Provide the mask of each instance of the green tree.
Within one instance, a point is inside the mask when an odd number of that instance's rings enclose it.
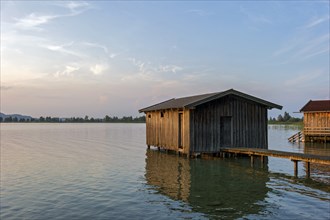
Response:
[[[12,122],[13,120],[11,115],[10,117],[6,117],[4,121],[7,122]]]
[[[19,122],[25,122],[26,121],[25,118],[21,118],[20,117]]]
[[[282,122],[283,122],[283,116],[281,114],[277,117],[277,121]]]
[[[111,119],[107,114],[104,119],[105,122],[110,122]]]
[[[289,120],[290,120],[291,117],[288,112],[285,111],[283,117],[283,121],[285,121],[285,122]]]

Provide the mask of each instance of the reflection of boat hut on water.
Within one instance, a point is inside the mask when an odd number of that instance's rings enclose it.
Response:
[[[170,154],[164,154],[151,149],[146,151],[146,170],[145,175],[147,183],[156,191],[174,200],[183,201],[189,205],[193,212],[202,213],[208,215],[205,217],[211,217],[225,219],[236,219],[247,215],[260,213],[264,208],[262,204],[266,197],[269,190],[266,183],[269,181],[268,173],[263,171],[268,167],[264,167],[262,172],[249,167],[249,160],[237,160],[229,162],[222,160],[190,160]]]
[[[299,132],[288,139],[292,142],[307,141],[305,142],[322,141],[326,142],[330,141],[330,100],[316,100],[314,101],[310,100],[306,105],[301,108],[300,112],[303,112],[304,116],[304,128],[302,132]]]
[[[144,112],[146,115],[146,133],[147,145],[183,153],[187,155],[198,153],[218,153],[222,147],[235,147],[268,148],[267,127],[267,110],[274,108],[281,109],[282,106],[258,98],[232,89],[226,91],[180,98],[171,99],[139,110],[139,112]]]

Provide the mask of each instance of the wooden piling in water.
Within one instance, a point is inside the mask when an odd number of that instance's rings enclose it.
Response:
[[[298,161],[296,160],[292,160],[294,163],[294,176],[297,177],[298,175]]]
[[[309,178],[310,178],[310,162],[306,162],[306,167],[307,165],[306,170],[306,177]]]

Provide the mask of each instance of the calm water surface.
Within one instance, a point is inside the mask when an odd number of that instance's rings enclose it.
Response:
[[[166,154],[153,149],[145,150],[145,124],[1,124],[1,184],[0,219],[154,219],[310,219],[330,219],[330,166],[311,164],[311,179],[305,179],[305,163],[299,163],[298,178],[293,177],[293,162],[284,159],[269,158],[268,164],[263,168],[257,164],[252,169],[249,159],[236,159],[232,158],[209,160],[193,159],[189,160],[175,155]],[[286,151],[330,155],[330,145],[320,144],[291,144],[286,141],[288,137],[299,130],[297,126],[269,126],[269,148]]]

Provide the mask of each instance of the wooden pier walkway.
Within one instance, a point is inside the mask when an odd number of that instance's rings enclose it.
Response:
[[[317,163],[321,164],[330,165],[330,156],[315,155],[311,154],[298,153],[281,151],[264,149],[252,148],[223,148],[225,149],[221,149],[221,153],[227,153],[237,155],[241,154],[245,155],[249,155],[251,158],[251,164],[255,163],[254,162],[254,156],[260,156],[261,158],[262,164],[263,162],[265,157],[269,156],[274,157],[289,159],[294,162],[294,175],[297,176],[298,174],[298,163],[299,161],[303,161],[307,163],[307,165],[306,174],[308,178],[310,175],[310,163]]]

